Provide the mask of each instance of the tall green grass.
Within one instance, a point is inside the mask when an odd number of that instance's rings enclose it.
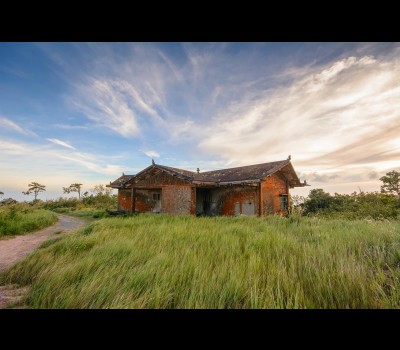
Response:
[[[17,205],[0,207],[0,238],[7,236],[24,234],[30,232],[52,225],[57,221],[57,215],[50,211],[42,209],[30,208],[29,206],[21,204],[15,204]]]
[[[400,223],[393,221],[353,221],[306,218],[295,220],[276,217],[268,218],[232,217],[200,218],[186,216],[140,215],[129,218],[116,218],[100,220],[67,237],[47,242],[33,254],[0,276],[0,282],[32,286],[25,302],[31,308],[396,308],[400,307]]]

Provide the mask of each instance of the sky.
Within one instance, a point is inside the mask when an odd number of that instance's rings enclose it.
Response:
[[[283,160],[291,155],[292,163],[301,181],[305,180],[312,186],[292,189],[290,193],[307,196],[311,189],[321,188],[332,194],[380,190],[380,177],[390,170],[400,170],[400,43],[298,43],[168,43],[18,43],[2,42],[0,46],[0,191],[4,192],[3,198],[11,197],[20,200],[32,200],[22,194],[32,181],[46,185],[47,191],[39,195],[40,200],[66,196],[61,189],[79,181],[86,192],[97,184],[107,184],[124,174],[134,174],[150,165],[153,158],[156,163],[179,168],[204,171]]]

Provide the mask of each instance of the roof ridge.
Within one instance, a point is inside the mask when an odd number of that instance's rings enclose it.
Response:
[[[274,163],[282,163],[286,161],[288,161],[288,159],[285,160],[278,161],[274,161],[270,162],[255,164],[247,165],[243,166],[239,166],[230,168],[217,169],[204,172],[200,173],[203,174],[204,174],[216,171],[229,170],[241,168],[256,166],[264,165]]]
[[[196,174],[195,172],[188,170],[180,168],[172,167],[160,164],[155,164],[155,165],[166,168],[180,170],[187,172],[189,172],[195,174]]]

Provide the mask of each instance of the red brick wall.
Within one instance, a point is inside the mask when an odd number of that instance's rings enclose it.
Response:
[[[285,212],[281,210],[280,206],[280,202],[279,195],[282,194],[287,194],[286,182],[276,174],[273,174],[261,183],[262,197],[263,215],[276,214],[274,213],[285,214]]]
[[[153,191],[151,190],[146,190],[136,189],[135,206],[135,211],[138,212],[142,213],[147,212],[152,212],[154,208],[156,203],[157,202],[153,200],[152,194],[153,196],[153,193],[161,192],[158,190]]]
[[[224,189],[224,193],[221,193],[220,202],[221,200],[220,215],[235,215],[235,203],[239,203],[241,209],[244,202],[253,202],[255,207],[255,215],[259,215],[259,204],[258,187],[235,186],[233,187]]]
[[[119,189],[118,192],[118,210],[130,211],[131,205],[131,190],[123,190]]]
[[[162,194],[162,199],[161,204],[162,212],[172,214],[195,214],[195,190],[191,186],[173,185],[163,187]]]

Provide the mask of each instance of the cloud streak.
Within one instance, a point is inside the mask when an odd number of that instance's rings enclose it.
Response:
[[[47,138],[45,139],[55,144],[71,149],[76,150],[76,148],[66,142],[65,142],[57,139]]]
[[[2,186],[9,187],[24,186],[25,182],[32,181],[32,178],[41,179],[53,190],[61,186],[64,182],[75,181],[82,179],[88,183],[93,183],[98,182],[107,183],[111,179],[120,175],[127,168],[120,165],[110,164],[110,158],[105,156],[99,156],[94,154],[78,152],[75,148],[63,147],[62,149],[56,148],[49,144],[45,145],[11,140],[0,140],[0,167],[2,171],[0,175],[0,182]],[[27,176],[27,168],[29,168],[29,176]],[[62,180],[60,180],[60,174],[62,174]]]
[[[4,117],[0,117],[0,127],[9,129],[17,132],[24,135],[28,136],[35,135],[34,133],[28,130],[24,129],[13,121],[9,119]]]

